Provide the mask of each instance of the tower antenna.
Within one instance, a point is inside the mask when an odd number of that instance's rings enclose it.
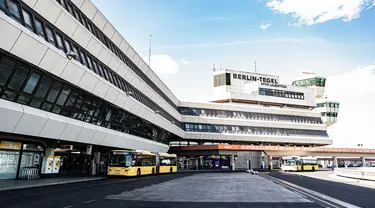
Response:
[[[152,22],[150,25],[150,29],[149,44],[149,49],[148,60],[148,64],[151,69],[151,59],[152,45],[152,35],[151,28]]]
[[[257,72],[257,68],[256,61],[254,61],[254,68],[256,74]]]

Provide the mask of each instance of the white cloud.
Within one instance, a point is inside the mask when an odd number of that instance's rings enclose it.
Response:
[[[271,20],[267,21],[261,24],[260,27],[262,30],[266,30],[267,29],[271,26],[272,26],[272,22],[270,21]]]
[[[364,147],[375,148],[375,140],[373,139],[373,135],[375,124],[375,69],[375,65],[369,65],[371,66],[361,67],[355,70],[345,74],[333,76],[327,78],[326,91],[329,100],[336,100],[340,102],[340,106],[338,118],[338,122],[327,129],[330,136],[334,141],[334,146],[345,147],[353,147],[359,144],[363,144]]]
[[[180,60],[183,64],[187,65],[191,64],[189,63],[191,62],[184,59],[180,59]]]
[[[170,56],[166,55],[152,55],[150,60],[151,64],[150,63],[151,67],[155,72],[165,74],[174,74],[178,72],[179,70],[178,63],[171,58]],[[148,62],[148,56],[143,56],[142,58],[144,59],[147,64]]]
[[[256,44],[263,43],[267,43],[286,42],[310,42],[308,43],[315,42],[321,42],[324,40],[320,39],[307,39],[289,38],[283,38],[279,39],[267,39],[263,40],[243,41],[224,42],[220,43],[207,43],[189,44],[173,45],[165,46],[161,47],[164,48],[205,48],[218,47],[222,47],[238,45]]]
[[[371,4],[375,4],[375,0],[268,0],[266,5],[274,11],[283,14],[292,15],[297,21],[296,25],[311,25],[319,23],[323,23],[330,20],[339,19],[343,19],[343,21],[350,21],[360,17],[360,13],[366,9],[372,6]]]

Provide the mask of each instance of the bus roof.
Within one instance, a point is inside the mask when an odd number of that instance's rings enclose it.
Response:
[[[161,153],[159,153],[160,156],[165,157],[177,157],[177,155],[175,154]]]
[[[124,152],[124,153],[126,152],[137,153],[141,155],[151,155],[155,156],[157,154],[148,151],[138,150],[112,150],[112,152]]]

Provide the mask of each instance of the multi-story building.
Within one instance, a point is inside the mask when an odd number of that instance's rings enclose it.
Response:
[[[105,153],[112,149],[140,149],[155,152],[167,152],[170,145],[194,145],[211,143],[293,145],[310,145],[317,146],[331,144],[319,114],[310,110],[315,107],[314,91],[310,89],[279,84],[279,77],[231,70],[214,71],[214,81],[216,102],[207,103],[181,102],[176,97],[126,40],[105,17],[90,0],[0,0],[0,143],[0,178],[20,178],[25,167],[40,167],[42,156],[61,156],[60,175],[78,173],[84,174],[88,173],[87,163],[94,157],[99,164],[105,164],[106,160]]]

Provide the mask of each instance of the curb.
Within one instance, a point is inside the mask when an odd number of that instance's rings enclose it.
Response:
[[[44,183],[39,184],[27,185],[17,185],[12,187],[4,188],[0,188],[0,192],[5,191],[17,190],[24,189],[41,187],[48,186],[60,185],[67,184],[77,183],[82,182],[86,182],[98,180],[102,180],[108,178],[106,177],[99,177],[95,178],[90,178],[78,180],[65,181],[48,183],[42,184]],[[37,179],[40,180],[44,180],[42,179]],[[19,181],[21,181],[20,179]]]

